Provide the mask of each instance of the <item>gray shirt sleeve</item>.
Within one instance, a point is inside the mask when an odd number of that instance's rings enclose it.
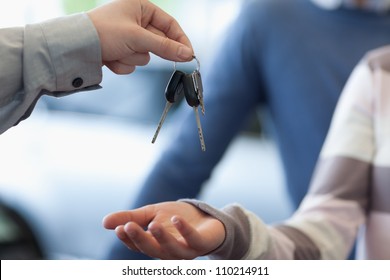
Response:
[[[212,207],[206,203],[191,199],[182,199],[182,201],[189,203],[208,214],[221,221],[225,228],[226,236],[224,242],[217,248],[213,251],[208,253],[207,256],[212,259],[293,259],[294,245],[278,228],[268,226],[256,215],[237,204],[231,204],[219,210]]]
[[[87,14],[82,13],[24,26],[0,29],[0,55],[1,59],[0,68],[0,134],[29,116],[40,96],[45,94],[58,97],[79,91],[97,88],[102,79],[102,65],[100,44],[97,32]]]

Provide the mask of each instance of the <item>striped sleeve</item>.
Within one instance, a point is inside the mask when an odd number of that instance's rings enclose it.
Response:
[[[390,251],[383,245],[390,242],[385,226],[390,224],[389,190],[390,140],[390,96],[387,92],[390,88],[390,47],[384,47],[368,54],[355,68],[342,93],[334,115],[330,129],[320,155],[311,183],[309,191],[298,209],[291,218],[277,225],[265,225],[260,218],[238,205],[226,207],[220,211],[203,205],[202,210],[219,219],[224,223],[227,235],[224,243],[211,254],[211,258],[228,259],[232,257],[244,259],[345,259],[349,254],[361,226],[365,225],[365,258],[390,258]]]
[[[290,219],[269,229],[271,249],[265,254],[260,255],[253,252],[252,256],[271,258],[294,259],[345,259],[348,255],[356,238],[360,226],[365,222],[371,187],[372,165],[376,151],[376,130],[374,130],[375,112],[374,100],[378,94],[377,89],[378,81],[377,72],[373,67],[368,55],[354,70],[344,89],[334,115],[330,129],[315,170],[309,191],[299,208]],[[284,246],[290,242],[291,251],[287,253],[276,249]],[[253,228],[258,222],[254,217],[250,222]],[[255,244],[250,244],[249,251],[257,250]]]

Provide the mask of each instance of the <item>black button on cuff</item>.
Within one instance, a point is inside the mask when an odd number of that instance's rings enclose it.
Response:
[[[78,88],[82,86],[83,84],[83,79],[79,77],[77,78],[75,78],[72,82],[72,86],[76,88]]]

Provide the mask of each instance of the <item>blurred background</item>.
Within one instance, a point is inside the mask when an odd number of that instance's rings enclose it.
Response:
[[[151,64],[139,68],[132,75],[116,76],[104,68],[104,77],[101,90],[76,94],[58,99],[50,97],[42,97],[31,117],[0,136],[0,227],[0,257],[15,259],[45,258],[50,259],[103,259],[114,237],[114,233],[103,229],[101,222],[104,215],[128,207],[153,163],[170,139],[170,133],[175,129],[170,124],[175,115],[175,108],[170,112],[156,143],[150,144],[165,104],[164,90],[173,70],[173,64],[152,55]],[[266,222],[274,222],[289,216],[291,207],[284,190],[284,182],[278,155],[273,144],[261,128],[265,120],[258,118],[259,114],[253,117],[246,130],[235,139],[221,162],[206,185],[201,198],[219,207],[232,202],[238,202],[262,216]],[[152,0],[176,18],[191,39],[202,69],[206,69],[221,39],[239,11],[242,0],[199,0],[195,1],[165,0]],[[85,11],[105,2],[101,0],[14,0],[0,3],[0,27],[22,25],[77,12]],[[189,63],[182,66],[193,69],[195,65]]]

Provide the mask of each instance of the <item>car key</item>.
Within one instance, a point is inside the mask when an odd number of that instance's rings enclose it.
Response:
[[[193,74],[186,74],[186,75],[182,77],[182,83],[183,85],[185,98],[189,106],[193,107],[195,115],[198,131],[198,133],[200,141],[202,151],[205,151],[206,149],[204,138],[199,115],[198,108],[198,107],[201,103],[196,89],[195,80],[193,76]]]
[[[167,85],[165,92],[165,97],[167,101],[163,112],[157,127],[156,131],[152,140],[152,143],[155,143],[156,140],[160,130],[170,109],[172,105],[172,104],[176,102],[180,95],[182,95],[183,91],[182,77],[184,77],[185,73],[181,71],[177,70],[175,70],[170,79]]]
[[[200,103],[201,109],[203,116],[205,113],[205,111],[203,99],[203,86],[200,71],[200,63],[196,56],[194,56],[192,57],[196,60],[197,66],[196,70],[191,74],[198,99]]]
[[[192,76],[193,81],[195,89],[196,89],[197,97],[198,97],[201,109],[203,116],[205,113],[205,111],[203,99],[203,86],[202,82],[201,75],[198,69],[191,74]]]

